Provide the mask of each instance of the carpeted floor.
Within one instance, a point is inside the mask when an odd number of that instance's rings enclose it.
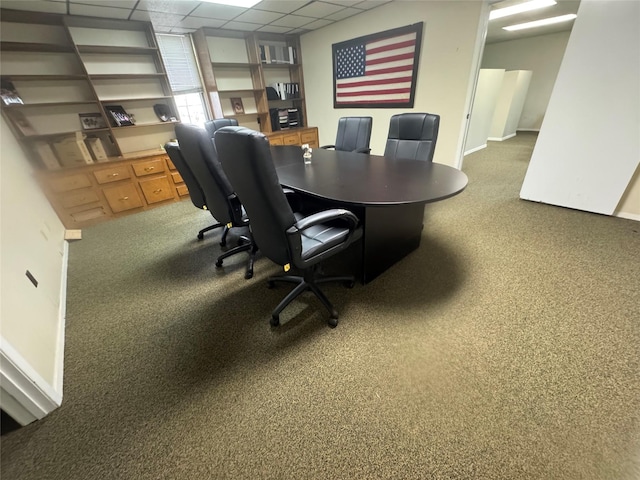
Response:
[[[341,315],[337,329],[326,327],[326,312],[312,296],[303,297],[283,313],[281,328],[269,328],[270,311],[287,290],[284,286],[270,291],[263,280],[279,270],[265,258],[257,260],[254,280],[244,281],[244,254],[228,260],[222,270],[214,268],[219,232],[196,241],[196,232],[212,220],[186,201],[83,230],[84,239],[70,246],[64,395],[63,406],[44,419],[1,437],[2,479],[500,479],[623,480],[640,478],[640,268],[640,223],[523,201],[517,198],[536,135],[520,134],[465,158],[464,170],[471,180],[464,193],[428,208],[421,248],[371,283],[348,290],[338,285],[325,288]]]

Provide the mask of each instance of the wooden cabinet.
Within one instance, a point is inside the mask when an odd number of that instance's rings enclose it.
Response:
[[[315,148],[319,148],[318,131],[316,127],[308,127],[306,128],[293,129],[266,134],[271,145],[298,145],[309,144],[310,147]]]
[[[182,199],[188,197],[188,191],[178,172],[169,170],[171,163],[166,155],[156,155],[137,159],[123,160],[109,164],[101,164],[56,171],[39,171],[37,175],[44,191],[66,228],[73,229],[80,228],[113,218],[142,211]]]
[[[164,105],[177,118],[177,110],[151,23],[145,22],[2,10],[2,27],[0,33],[2,85],[11,85],[21,102],[2,105],[2,111],[18,140],[23,144],[35,168],[55,170],[76,167],[69,162],[70,154],[56,149],[56,144],[79,133],[87,138],[78,141],[87,144],[86,154],[81,156],[80,164],[92,164],[97,161],[111,162],[153,153],[161,154],[160,146],[174,137],[174,122],[162,122],[155,113],[154,105]],[[110,107],[123,107],[133,121],[131,125],[117,121],[110,113]],[[105,181],[119,181],[105,177]]]

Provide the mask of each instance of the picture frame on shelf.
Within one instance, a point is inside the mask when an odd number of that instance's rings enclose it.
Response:
[[[130,126],[135,125],[132,116],[127,113],[122,106],[118,105],[112,105],[110,106],[105,106],[105,108],[108,113],[113,120],[115,125],[113,125],[119,127],[122,126]]]
[[[0,86],[0,95],[5,105],[18,104],[22,104],[24,103],[11,81],[6,79],[2,79]]]
[[[83,130],[91,130],[96,129],[107,128],[106,122],[103,117],[100,113],[80,113],[79,116],[81,124]]]
[[[235,97],[230,99],[232,108],[235,115],[241,115],[245,113],[244,108],[241,97]]]

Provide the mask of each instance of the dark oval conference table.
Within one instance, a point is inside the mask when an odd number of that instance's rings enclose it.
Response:
[[[271,146],[272,157],[281,184],[305,196],[305,205],[311,204],[314,209],[335,208],[348,209],[358,216],[363,226],[363,236],[359,248],[360,279],[364,284],[372,280],[419,246],[423,227],[425,204],[450,198],[463,191],[468,181],[467,176],[459,170],[445,165],[418,160],[392,159],[381,156],[321,149],[313,149],[311,164],[304,164],[300,146]]]

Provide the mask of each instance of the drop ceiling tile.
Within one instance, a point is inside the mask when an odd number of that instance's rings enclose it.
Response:
[[[256,9],[275,12],[286,13],[290,13],[302,7],[308,3],[308,0],[263,0],[253,8]]]
[[[353,7],[354,5],[362,2],[362,0],[327,0],[329,4],[330,3],[344,6],[345,7]]]
[[[230,20],[245,12],[248,9],[237,7],[201,2],[200,5],[189,15],[200,17],[211,18],[225,20]]]
[[[223,29],[239,30],[246,31],[253,31],[260,27],[260,24],[242,22],[230,21],[222,26]]]
[[[329,20],[319,19],[308,24],[304,25],[304,28],[310,30],[314,30],[328,25],[334,23],[333,21]]]
[[[69,5],[69,13],[72,15],[76,15],[124,19],[128,19],[131,11],[130,9],[108,7],[93,5],[88,5],[73,3]]]
[[[273,22],[270,24],[277,26],[286,26],[294,28],[300,27],[315,20],[314,18],[298,16],[296,15],[287,15]]]
[[[174,27],[175,28],[172,28],[170,33],[177,34],[186,34],[191,33],[195,31],[195,29],[190,29]]]
[[[282,34],[287,33],[291,31],[291,27],[284,27],[272,25],[267,25],[258,29],[258,31],[262,32],[277,33]]]
[[[183,17],[181,15],[177,15],[168,13],[141,11],[135,10],[131,16],[131,20],[144,21],[150,21],[154,26],[157,31],[157,26],[169,27],[173,27],[177,25]]]
[[[171,13],[186,15],[192,12],[200,3],[198,0],[182,0],[178,1],[172,0],[141,0],[135,9],[140,10]]]
[[[8,9],[24,10],[36,12],[41,12],[63,14],[67,14],[66,4],[57,2],[46,2],[41,0],[37,0],[26,2],[23,0],[2,0],[1,7]]]
[[[301,34],[308,33],[310,30],[303,28],[299,28],[292,30],[287,33],[292,34]]]
[[[89,5],[106,7],[123,8],[133,9],[136,5],[137,1],[135,0],[97,0],[71,0],[68,2],[70,5],[77,4],[82,4]]]
[[[203,27],[219,28],[226,23],[228,23],[224,20],[220,20],[207,18],[194,17],[190,16],[183,19],[175,25],[177,27],[191,29],[197,29]]]
[[[281,13],[262,11],[251,9],[240,15],[233,20],[243,22],[256,23],[267,24],[282,17],[284,15]]]
[[[365,0],[360,2],[353,5],[351,6],[353,7],[361,9],[365,9],[365,10],[374,8],[390,2],[392,0]]]
[[[344,9],[324,18],[326,19],[338,21],[353,16],[364,11],[354,8],[344,8]]]
[[[344,8],[341,6],[332,4],[319,1],[316,1],[296,11],[296,15],[302,15],[319,18],[322,18],[326,16],[337,12]]]

